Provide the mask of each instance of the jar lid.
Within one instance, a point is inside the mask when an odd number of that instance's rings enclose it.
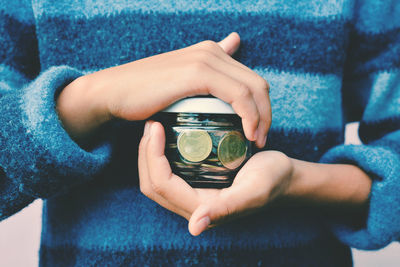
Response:
[[[234,110],[232,109],[231,105],[217,98],[208,96],[206,97],[200,97],[196,96],[198,97],[193,97],[185,98],[174,103],[161,112],[178,113],[202,113],[223,114],[236,114]]]

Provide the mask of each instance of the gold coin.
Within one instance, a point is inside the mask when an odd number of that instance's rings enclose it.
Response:
[[[194,162],[199,162],[204,160],[208,157],[211,152],[212,148],[212,141],[210,135],[206,131],[202,130],[185,130],[179,134],[177,141],[178,149],[183,158],[189,161]]]
[[[218,147],[218,157],[220,161],[226,168],[231,169],[235,169],[241,165],[246,158],[247,148],[246,142],[243,136],[240,132],[236,131],[232,131],[224,135],[220,141]]]

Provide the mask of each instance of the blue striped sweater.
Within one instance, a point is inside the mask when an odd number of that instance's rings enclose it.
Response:
[[[350,246],[363,249],[378,249],[400,238],[400,2],[395,0],[321,0],[317,1],[235,0],[184,1],[180,0],[126,0],[74,1],[26,0],[0,1],[0,219],[10,216],[38,198],[45,198],[40,256],[42,266],[79,266],[206,265],[331,266],[351,266]],[[79,147],[64,130],[55,111],[55,99],[64,86],[81,75],[156,54],[184,47],[206,39],[218,40],[235,30],[241,35],[242,45],[235,58],[253,69],[270,83],[273,120],[266,149],[280,150],[292,157],[315,162],[356,164],[374,179],[368,206],[363,216],[349,215],[339,211],[292,207],[271,208],[206,232],[198,237],[190,236],[184,219],[162,208],[141,194],[138,188],[137,167],[137,145],[143,130],[143,122],[115,122],[107,126],[88,149]],[[344,145],[344,125],[350,121],[360,121],[359,134],[363,145]],[[361,222],[355,227],[354,220]]]

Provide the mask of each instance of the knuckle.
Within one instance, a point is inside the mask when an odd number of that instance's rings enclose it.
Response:
[[[251,97],[251,92],[248,86],[242,83],[241,82],[238,86],[237,91],[237,96],[239,100],[244,98],[248,98]]]
[[[253,102],[255,102],[254,101],[251,90],[250,91],[249,87],[244,84],[240,84],[237,89],[236,95],[234,100],[232,102],[232,106],[237,106],[240,102],[242,106],[245,102],[244,101],[249,102],[247,101]],[[247,119],[252,125],[257,125],[260,119],[260,115],[257,108],[255,103],[249,103],[255,107],[252,109],[247,109],[250,114],[248,114]],[[248,105],[247,103],[246,106]]]
[[[272,117],[271,110],[268,108],[264,109],[266,110],[262,110],[258,113],[260,113],[260,119],[264,124],[265,122],[265,131],[269,131],[268,130],[270,126],[272,121]]]
[[[264,92],[268,93],[269,91],[269,84],[266,80],[261,77],[260,77],[258,82],[259,84],[259,88],[261,88],[263,92],[264,94]]]
[[[201,49],[201,50],[196,51],[194,55],[193,56],[194,61],[197,62],[205,63],[209,61],[213,56],[213,54],[209,51]]]
[[[200,47],[201,47],[208,50],[212,51],[215,50],[219,48],[219,46],[215,41],[209,40],[205,40],[200,43]]]
[[[270,84],[265,80],[264,79],[265,83],[265,87],[264,87],[267,93],[271,92],[270,91]]]
[[[195,77],[199,75],[200,73],[204,73],[208,67],[208,66],[204,61],[196,60],[192,62],[191,62],[189,66],[188,65],[188,70],[190,74],[190,75]]]
[[[286,171],[286,175],[289,175],[293,170],[293,162],[287,155],[282,152],[276,151],[274,151],[275,155],[274,158],[274,162],[271,163],[272,166],[280,166],[280,169]]]
[[[292,164],[292,160],[284,153],[280,151],[270,151],[270,153],[272,156],[270,158],[271,162],[274,164],[278,163],[285,167],[293,165]]]

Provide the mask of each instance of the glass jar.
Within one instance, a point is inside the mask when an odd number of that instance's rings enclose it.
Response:
[[[212,188],[220,188],[229,187],[232,183],[235,176],[240,168],[252,154],[252,144],[245,137],[242,128],[241,119],[233,110],[230,105],[216,98],[208,97],[195,97],[184,99],[172,105],[163,111],[157,114],[155,119],[159,121],[164,125],[166,134],[166,155],[171,165],[173,172],[182,178],[193,187]]]

